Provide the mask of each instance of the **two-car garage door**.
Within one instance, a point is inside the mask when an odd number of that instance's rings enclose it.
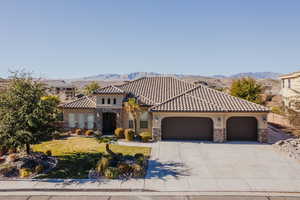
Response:
[[[169,139],[192,140],[206,140],[213,141],[213,122],[210,118],[202,117],[170,117],[162,119],[162,139]],[[257,141],[257,122],[256,118],[252,117],[232,117],[227,120],[226,129],[227,141]]]
[[[213,140],[213,122],[210,118],[198,117],[171,117],[167,118],[162,119],[162,139],[170,139],[191,140]]]

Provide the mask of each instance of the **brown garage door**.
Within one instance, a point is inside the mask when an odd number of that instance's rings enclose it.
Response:
[[[257,141],[257,122],[256,118],[252,117],[232,117],[227,120],[227,140],[251,141]]]
[[[213,122],[210,118],[190,117],[171,117],[169,118],[164,118],[162,121],[162,139],[170,139],[191,140],[212,140],[213,138]]]

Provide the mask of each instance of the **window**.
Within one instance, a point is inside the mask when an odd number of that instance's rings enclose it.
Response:
[[[71,128],[75,128],[76,124],[75,118],[75,114],[73,113],[69,113],[68,116],[68,126]]]
[[[291,88],[291,79],[288,79],[288,88]]]
[[[107,104],[110,104],[111,103],[111,99],[109,97],[107,100]]]
[[[102,104],[105,104],[105,100],[106,99],[102,98]]]
[[[128,128],[134,128],[134,121],[132,120],[130,120],[128,121],[129,125],[128,123]]]
[[[116,98],[113,99],[113,104],[116,104]]]
[[[94,127],[94,114],[89,114],[87,118],[88,124],[87,122],[88,129],[93,129]]]
[[[85,118],[84,113],[83,115],[82,113],[78,115],[79,119],[79,128],[83,129],[85,125]]]
[[[140,128],[148,128],[148,118],[149,120],[148,112],[145,112],[141,114],[140,119]]]

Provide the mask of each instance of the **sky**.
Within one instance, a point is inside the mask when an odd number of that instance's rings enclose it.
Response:
[[[167,73],[178,73],[204,75],[222,74],[227,75],[242,72],[259,72],[268,71],[284,73],[300,70],[300,0],[253,0],[249,1],[243,0],[138,0],[80,0],[53,0],[49,1],[33,0],[10,0],[0,2],[0,77],[7,77],[10,70],[25,69],[45,78],[74,78],[106,73],[154,72]]]

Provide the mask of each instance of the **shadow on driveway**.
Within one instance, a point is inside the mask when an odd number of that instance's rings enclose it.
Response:
[[[189,170],[190,171],[184,163],[174,162],[160,162],[156,160],[149,160],[147,174],[145,178],[146,179],[166,179],[164,178],[169,177],[178,178],[184,176],[190,176]]]

